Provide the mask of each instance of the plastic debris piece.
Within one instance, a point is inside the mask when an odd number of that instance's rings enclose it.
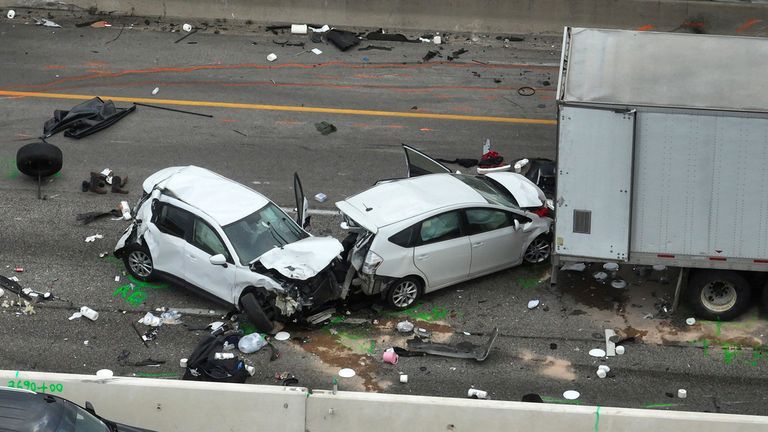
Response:
[[[14,18],[16,14],[15,10],[12,9],[8,11],[6,16],[7,16],[8,19],[14,19]]]
[[[677,394],[678,398],[683,399],[687,398],[687,390],[683,389],[678,389],[678,390]]]
[[[76,312],[72,314],[68,319],[71,321],[75,319],[81,318],[82,316],[82,314],[78,312]]]
[[[96,376],[102,378],[108,378],[113,377],[114,374],[112,370],[106,369],[101,369],[96,372]]]
[[[408,375],[406,374],[400,374],[399,381],[400,379],[400,383],[407,383],[408,381]]]
[[[24,272],[24,268],[20,266],[15,266],[14,270],[15,272],[20,273]]]
[[[653,265],[652,267],[654,271],[665,271],[667,267],[664,265]]]
[[[282,331],[275,334],[274,339],[280,341],[284,341],[290,339],[290,335],[288,332]]]
[[[534,309],[539,306],[540,302],[538,299],[533,299],[535,300],[530,300],[527,305],[528,309]]]
[[[607,373],[605,370],[598,368],[596,372],[596,375],[601,379],[606,378],[607,374]]]
[[[62,27],[58,24],[50,20],[44,18],[42,19],[36,19],[35,17],[35,21],[36,25],[41,25],[47,27],[52,27],[59,28]]]
[[[86,306],[82,306],[80,310],[80,314],[85,317],[92,321],[96,321],[99,317],[99,313],[96,311]]]
[[[469,398],[478,399],[487,399],[488,395],[486,391],[481,390],[473,388],[469,388],[467,394]]]
[[[354,370],[350,368],[342,368],[338,373],[339,376],[343,378],[350,378],[355,376],[356,374]]]
[[[398,332],[404,333],[408,333],[412,332],[414,328],[414,324],[408,321],[402,321],[398,323],[397,322],[396,328]]]
[[[171,325],[181,324],[181,313],[175,310],[164,311],[160,316],[161,320],[162,320],[162,324],[166,324]]]
[[[103,237],[103,235],[99,234],[94,234],[96,235],[89,236],[85,238],[85,241],[86,243],[95,242],[95,240],[104,238]]]
[[[606,352],[604,350],[597,348],[593,349],[592,348],[589,352],[589,355],[593,357],[604,357],[606,356]]]
[[[619,269],[619,265],[617,263],[609,262],[608,262],[603,264],[603,269],[609,272],[614,272],[618,270]]]
[[[442,44],[442,37],[438,35],[436,37],[435,35],[432,41],[433,43],[438,45]]]
[[[395,353],[393,348],[388,348],[382,355],[382,357],[383,361],[394,365],[398,363],[399,358],[398,354]]]
[[[187,32],[191,32],[193,28],[192,24],[184,23],[182,27],[183,31]]]
[[[110,27],[113,25],[108,22],[103,20],[99,20],[101,21],[97,21],[90,24],[90,27],[95,28],[103,28]]]
[[[317,33],[322,33],[326,32],[330,30],[330,27],[327,25],[323,25],[323,26],[319,28],[309,27],[308,28],[314,32]]]
[[[242,352],[246,354],[250,354],[255,352],[267,345],[267,341],[265,340],[263,336],[258,333],[252,333],[242,337],[238,342],[238,349]]]
[[[611,282],[611,286],[616,289],[623,289],[627,287],[627,284],[625,280],[621,279],[616,279]]]
[[[7,278],[15,282],[19,282],[19,281],[18,277],[14,276]]]
[[[574,263],[570,264],[567,264],[562,266],[560,270],[563,271],[570,271],[583,272],[586,268],[586,264],[584,263]]]
[[[623,355],[625,352],[625,347],[621,345],[617,346],[616,346],[615,350],[617,355]]]
[[[615,348],[616,346],[613,340],[617,336],[614,330],[610,329],[605,329],[604,334],[605,332],[606,350],[606,356],[610,357],[615,356]]]
[[[563,393],[563,397],[568,400],[575,400],[579,398],[581,394],[577,391],[573,390],[568,390]]]
[[[690,317],[686,319],[686,324],[690,326],[694,325],[696,323],[696,319],[692,317]]]
[[[276,60],[277,59],[277,55],[273,53],[271,53],[267,55],[266,59],[270,62],[272,62]]]
[[[607,273],[600,271],[593,274],[594,279],[601,282],[604,282],[608,277]]]
[[[159,90],[159,87],[155,87],[152,91],[152,95],[154,95],[158,94]]]
[[[314,197],[316,201],[321,202],[321,203],[326,201],[327,199],[327,195],[323,193],[317,193]]]
[[[139,320],[138,319],[138,323],[143,324],[149,326],[155,327],[159,326],[163,323],[161,318],[154,315],[150,312],[147,312],[144,317]]]
[[[321,50],[317,48],[314,48],[310,51],[313,53],[317,55],[318,55],[322,54],[322,50]]]
[[[308,26],[305,24],[292,24],[291,27],[291,33],[294,34],[300,34],[304,35],[308,33]]]
[[[609,366],[605,365],[599,365],[598,368],[599,369],[604,370],[607,374],[611,370]]]
[[[323,121],[322,122],[316,123],[315,124],[316,129],[323,135],[327,135],[337,131],[337,128],[333,124]]]

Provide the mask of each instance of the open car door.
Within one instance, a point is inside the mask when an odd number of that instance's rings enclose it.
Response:
[[[425,154],[407,145],[402,144],[405,153],[408,177],[414,177],[427,174],[442,173],[451,173],[451,170]]]
[[[309,230],[310,224],[310,217],[308,213],[309,208],[308,201],[305,196],[303,190],[298,174],[294,172],[294,190],[296,202],[297,219],[296,220],[299,225],[306,230]]]

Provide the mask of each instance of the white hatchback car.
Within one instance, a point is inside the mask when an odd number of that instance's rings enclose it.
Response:
[[[344,218],[342,227],[352,232],[344,242],[346,259],[357,273],[356,282],[367,295],[382,293],[392,308],[403,309],[412,306],[423,294],[526,262],[539,264],[550,257],[552,220],[549,216],[551,210],[542,191],[522,175],[508,172],[474,175],[455,173],[417,150],[404,145],[409,178],[379,182],[370,189],[336,203]]]
[[[313,237],[308,232],[307,201],[303,194],[298,176],[294,176],[298,217],[296,222],[265,196],[241,184],[198,166],[166,168],[148,177],[143,184],[144,194],[135,209],[134,222],[125,232],[115,247],[115,255],[122,258],[129,273],[139,280],[161,278],[199,291],[215,299],[244,311],[260,332],[271,332],[275,321],[306,318],[340,298],[344,269],[338,257],[342,251],[341,243],[332,237]]]

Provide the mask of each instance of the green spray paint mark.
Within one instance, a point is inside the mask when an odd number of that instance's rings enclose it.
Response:
[[[113,293],[113,297],[121,297],[130,305],[134,307],[140,306],[148,297],[146,290],[165,289],[169,288],[169,285],[165,283],[156,283],[140,281],[129,275],[127,277],[129,283],[117,287]]]
[[[18,170],[15,159],[1,159],[0,165],[2,165],[2,169],[6,178],[9,179],[14,179],[18,177],[20,172]]]
[[[257,333],[258,331],[254,325],[248,321],[243,321],[239,323],[239,329],[243,331],[245,335],[251,334],[253,333]]]
[[[400,311],[386,313],[387,316],[406,316],[415,320],[425,321],[430,322],[446,319],[450,310],[440,307],[436,307],[429,310],[420,308],[424,305],[420,304],[411,308]]]
[[[542,396],[542,400],[547,403],[566,404],[576,405],[580,405],[583,403],[579,400],[571,400],[554,398],[550,397]]]
[[[732,364],[734,359],[739,355],[743,354],[742,348],[739,346],[731,346],[727,344],[723,344],[722,346],[724,358],[724,364],[728,365]]]
[[[659,404],[647,404],[642,407],[645,408],[659,408],[672,407],[677,405],[678,404],[665,403],[661,403]]]
[[[375,354],[376,350],[376,341],[374,340],[370,340],[369,343],[369,345],[366,351],[371,356]]]
[[[594,431],[597,432],[599,432],[600,411],[600,407],[599,405],[596,407],[595,420]]]
[[[136,372],[132,374],[137,377],[153,378],[160,377],[178,377],[178,373],[152,373],[140,372]]]
[[[535,277],[526,277],[522,278],[519,278],[516,280],[517,284],[521,286],[523,289],[527,289],[534,288],[538,286],[540,282],[540,279]]]

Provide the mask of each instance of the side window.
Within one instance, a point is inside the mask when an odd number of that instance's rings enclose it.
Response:
[[[502,228],[507,227],[512,225],[512,215],[503,211],[491,209],[467,209],[466,213],[468,225],[469,235],[472,235],[495,230]]]
[[[159,230],[164,233],[182,238],[185,238],[190,231],[192,226],[193,217],[190,213],[167,204],[159,203],[159,211],[155,223]]]
[[[392,236],[388,239],[390,242],[402,247],[406,248],[413,247],[414,243],[413,238],[413,234],[416,230],[414,229],[419,227],[418,223],[417,225],[407,228],[396,234]]]
[[[191,241],[192,244],[211,255],[223,254],[229,261],[229,254],[225,246],[215,231],[206,223],[199,218],[195,218],[193,235]]]
[[[462,236],[461,228],[460,215],[458,211],[453,211],[430,218],[422,222],[419,229],[418,244],[425,244],[454,239]]]

